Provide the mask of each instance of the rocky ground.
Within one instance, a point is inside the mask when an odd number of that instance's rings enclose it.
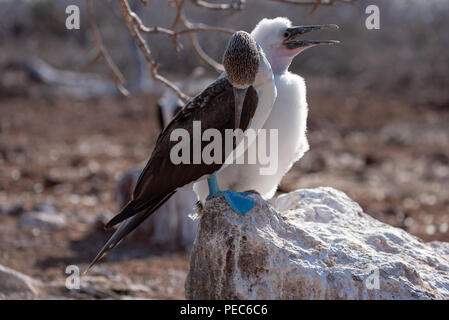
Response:
[[[65,270],[68,265],[78,265],[82,272],[109,235],[100,226],[116,211],[115,182],[124,171],[145,164],[159,132],[155,103],[157,96],[136,96],[126,99],[112,97],[79,101],[71,99],[44,97],[32,94],[0,97],[0,264],[25,274],[51,287],[40,295],[45,298],[184,298],[184,283],[188,270],[188,253],[160,248],[149,248],[137,242],[125,241],[89,274],[81,291],[65,289]],[[449,241],[449,100],[434,93],[416,88],[396,92],[392,89],[374,93],[373,88],[348,85],[318,78],[309,80],[309,138],[311,149],[283,180],[280,192],[320,186],[330,186],[341,190],[361,205],[365,212],[380,220],[401,228],[427,241]],[[13,293],[5,297],[31,297],[27,294]]]

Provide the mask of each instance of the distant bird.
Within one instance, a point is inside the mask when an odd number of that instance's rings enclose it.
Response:
[[[253,164],[231,164],[216,173],[222,188],[242,192],[246,190],[253,190],[258,192],[263,198],[268,199],[274,195],[282,178],[296,161],[300,159],[309,148],[306,133],[306,124],[308,109],[306,98],[306,88],[304,80],[301,76],[287,71],[294,57],[306,49],[319,45],[332,45],[339,42],[332,40],[299,40],[299,36],[314,30],[338,29],[338,25],[292,26],[291,21],[286,18],[279,17],[274,19],[263,19],[256,26],[251,34],[257,43],[263,50],[271,66],[274,76],[277,93],[277,97],[269,117],[262,128],[267,129],[278,129],[278,166],[276,172],[270,175],[261,175],[259,169],[264,166],[257,162]],[[193,187],[203,204],[208,194],[208,184],[204,181],[198,181]],[[257,144],[253,143],[249,147],[244,155],[246,160],[248,152],[256,152]]]
[[[170,140],[170,136],[173,131],[180,128],[187,130],[192,137],[193,121],[201,121],[201,130],[216,129],[225,137],[225,130],[238,128],[243,129],[261,129],[271,111],[276,95],[273,72],[261,48],[247,32],[239,31],[231,37],[224,55],[223,62],[226,72],[200,94],[194,98],[182,109],[162,132],[159,137],[150,159],[139,178],[133,194],[133,199],[105,226],[108,228],[124,221],[105,245],[90,265],[88,269],[110,250],[114,248],[123,238],[163,204],[180,188],[201,179],[207,178],[210,188],[209,197],[223,195],[234,210],[243,214],[256,204],[244,194],[235,193],[231,190],[219,191],[215,172],[221,168],[228,155],[222,152],[222,162],[207,164],[202,161],[198,164],[174,164],[170,158],[171,149],[179,142]],[[194,148],[194,141],[190,141],[190,149]],[[223,140],[222,150],[225,150],[225,144]],[[208,143],[202,143],[202,148]]]

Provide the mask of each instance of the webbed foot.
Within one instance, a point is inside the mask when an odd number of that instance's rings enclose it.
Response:
[[[244,215],[251,209],[255,206],[256,202],[252,199],[247,196],[252,193],[254,193],[250,191],[246,192],[235,192],[231,190],[227,190],[223,191],[219,190],[217,181],[215,173],[208,178],[209,190],[209,194],[206,199],[208,200],[214,197],[223,195],[230,206],[233,210],[239,214]]]

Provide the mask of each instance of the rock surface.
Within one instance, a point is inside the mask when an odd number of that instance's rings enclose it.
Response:
[[[436,242],[426,243],[402,230],[383,223],[365,214],[360,207],[343,193],[331,188],[302,189],[280,196],[269,204],[255,195],[258,205],[243,217],[234,213],[221,198],[208,201],[202,216],[191,256],[190,269],[185,286],[187,299],[449,299],[449,243]]]
[[[41,292],[39,282],[26,275],[2,265],[0,265],[0,298],[30,298],[38,296]]]

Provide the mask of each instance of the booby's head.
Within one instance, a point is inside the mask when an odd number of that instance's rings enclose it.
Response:
[[[246,89],[254,83],[260,62],[260,57],[256,42],[251,35],[244,31],[239,31],[234,33],[230,39],[223,58],[223,65],[226,71],[227,80],[237,89]]]
[[[338,26],[334,24],[306,26],[293,26],[289,19],[283,17],[279,17],[274,19],[269,19],[265,18],[258,23],[251,33],[255,41],[261,46],[267,57],[275,74],[281,73],[287,70],[294,57],[303,51],[309,48],[320,45],[333,45],[339,43],[339,41],[331,40],[304,40],[298,39],[300,36],[311,31],[328,29],[333,30],[338,29]]]

